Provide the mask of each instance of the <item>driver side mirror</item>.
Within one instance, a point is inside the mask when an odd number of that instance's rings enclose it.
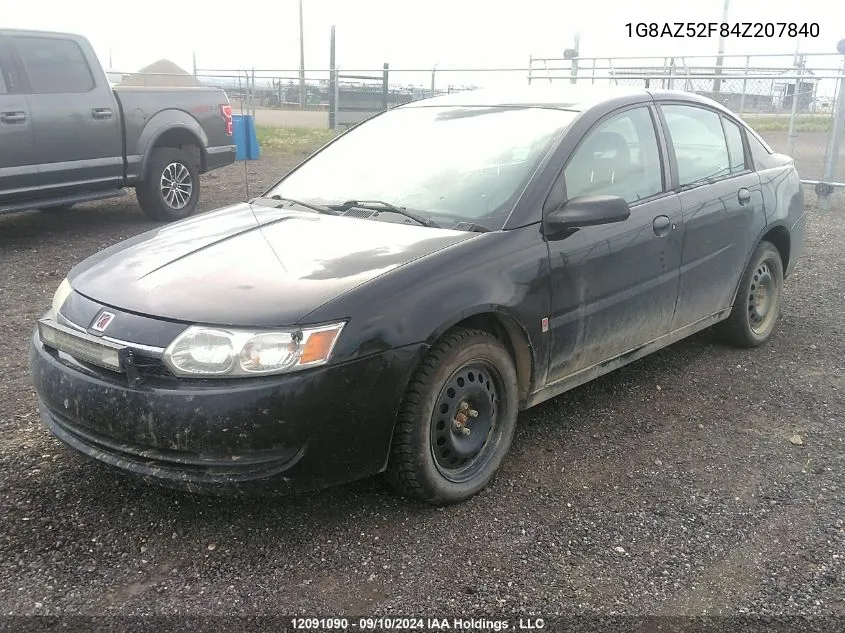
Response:
[[[610,224],[627,220],[630,216],[630,210],[628,204],[622,197],[605,195],[579,196],[565,202],[547,215],[545,221],[545,225],[548,235],[569,229],[590,226]]]

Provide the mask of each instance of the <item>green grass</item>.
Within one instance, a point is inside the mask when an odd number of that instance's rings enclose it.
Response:
[[[758,115],[745,113],[742,118],[758,132],[773,131],[788,131],[789,127],[789,115]],[[796,117],[795,131],[800,132],[826,132],[830,130],[832,123],[830,115],[806,114],[799,113]]]
[[[330,129],[317,129],[293,127],[279,127],[263,125],[256,125],[256,135],[260,146],[265,149],[279,150],[290,154],[307,154],[313,152],[333,138],[336,134]]]

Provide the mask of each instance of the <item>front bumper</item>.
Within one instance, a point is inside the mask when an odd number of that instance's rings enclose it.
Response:
[[[42,419],[61,441],[83,454],[151,482],[193,491],[242,494],[259,492],[288,493],[324,487],[369,476],[385,468],[396,415],[407,379],[423,347],[418,345],[391,350],[356,361],[279,376],[250,379],[205,380],[149,379],[132,388],[124,375],[86,365],[44,346],[35,332],[30,347],[30,364]]]

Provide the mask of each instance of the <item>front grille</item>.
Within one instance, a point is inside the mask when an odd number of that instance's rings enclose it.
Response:
[[[171,378],[175,377],[162,359],[143,356],[137,354],[133,354],[132,362],[138,373],[144,376]]]

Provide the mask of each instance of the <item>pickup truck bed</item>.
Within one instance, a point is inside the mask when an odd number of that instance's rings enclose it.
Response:
[[[35,208],[62,209],[82,201],[122,195],[124,187],[135,187],[141,210],[156,220],[175,220],[191,215],[199,199],[199,174],[233,163],[235,156],[232,134],[231,108],[226,94],[218,88],[175,88],[131,87],[112,89],[87,39],[76,35],[30,31],[0,30],[0,213]]]

